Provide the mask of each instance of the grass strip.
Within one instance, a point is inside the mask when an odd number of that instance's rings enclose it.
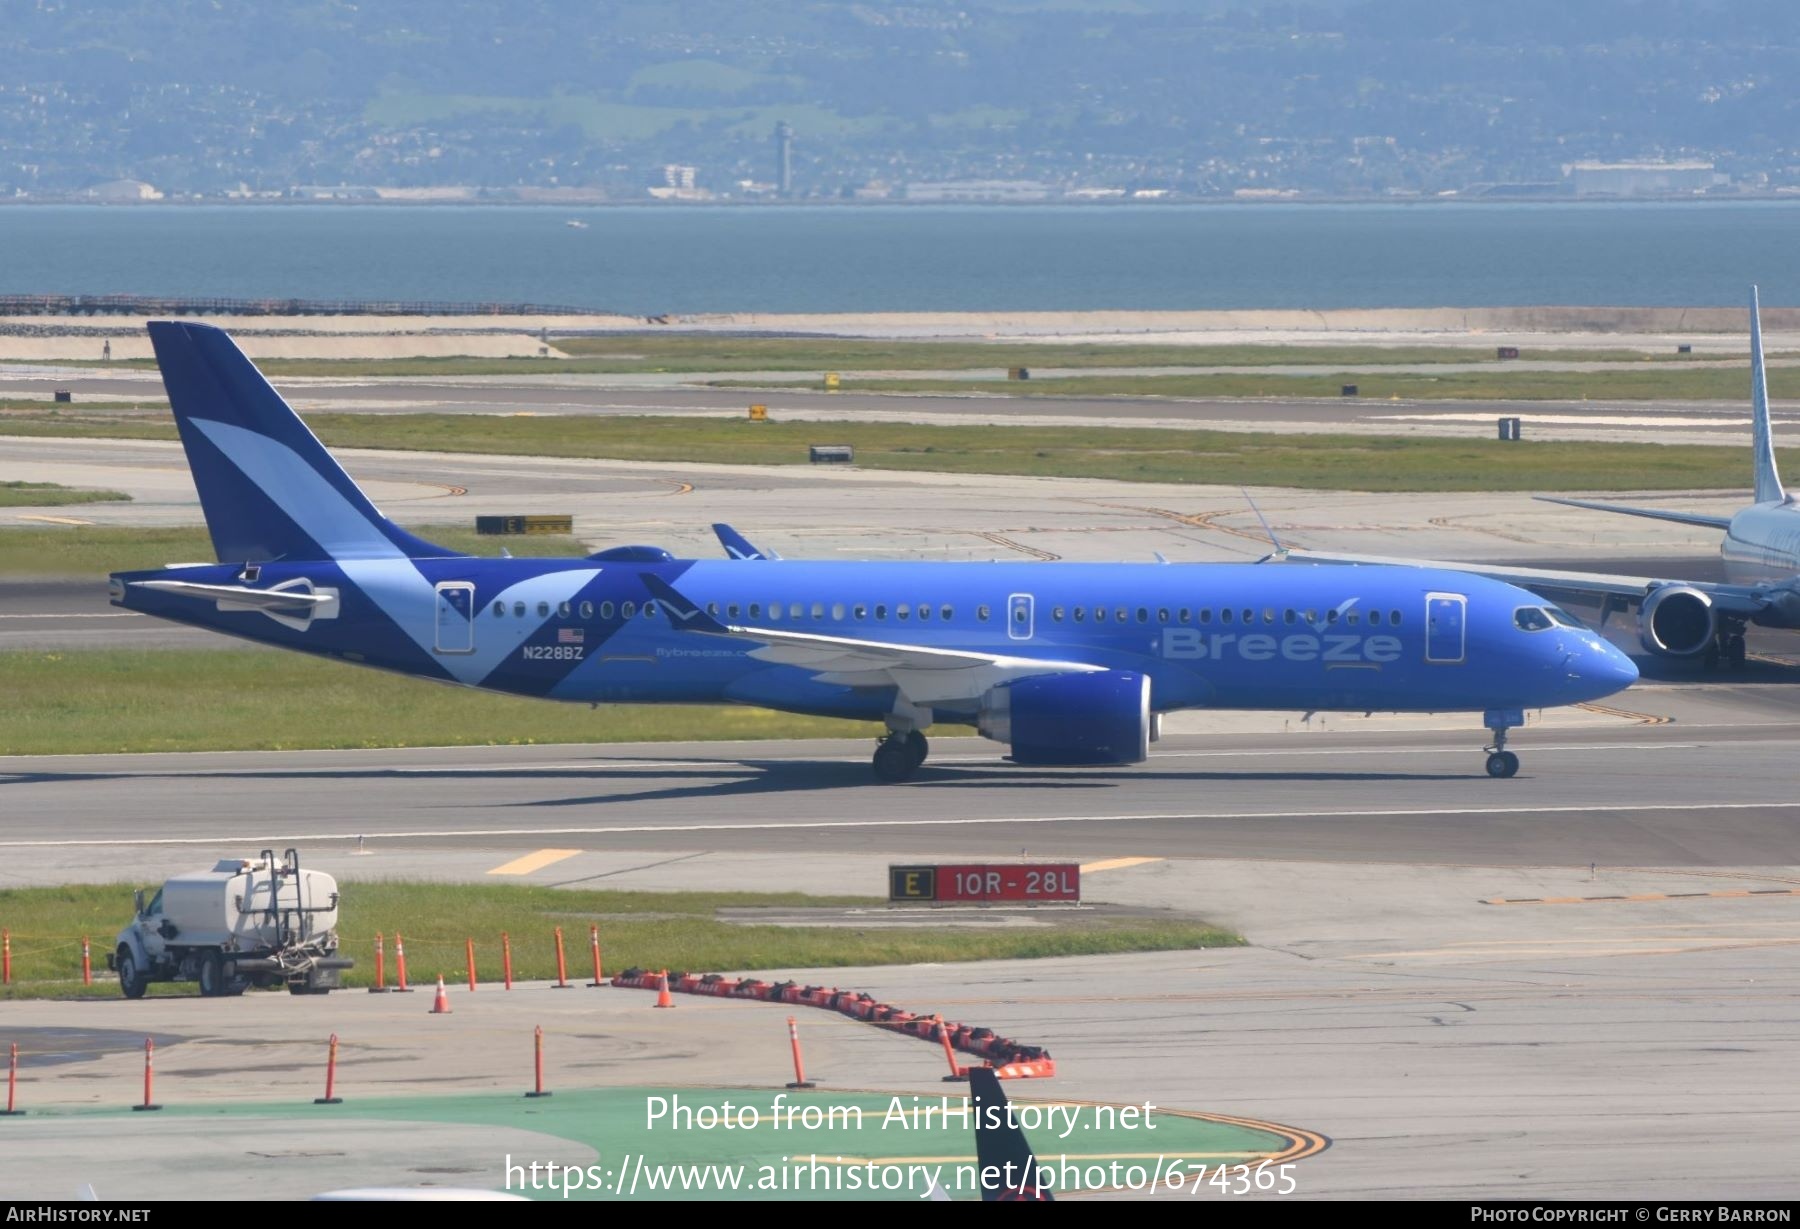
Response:
[[[0,657],[0,754],[39,755],[174,751],[335,749],[419,746],[475,746],[876,736],[880,727],[860,722],[797,716],[738,706],[603,705],[599,708],[474,691],[297,654],[245,649],[83,650],[75,651],[6,651]]]
[[[394,933],[404,935],[410,982],[423,987],[442,973],[451,984],[464,977],[465,940],[475,939],[478,979],[492,982],[501,978],[501,933],[510,935],[515,980],[541,980],[555,977],[554,929],[563,928],[570,980],[591,978],[590,926],[598,926],[607,973],[629,966],[706,972],[1054,957],[1241,945],[1241,937],[1192,918],[1045,912],[1043,926],[969,929],[865,926],[792,926],[717,920],[718,909],[870,908],[875,923],[886,903],[875,897],[737,892],[644,892],[555,888],[550,886],[387,881],[341,883],[340,949],[358,961],[345,980],[352,986],[373,984],[373,934],[385,935],[390,985],[394,977]],[[118,995],[116,981],[103,966],[116,934],[131,920],[132,887],[158,887],[158,883],[0,889],[0,923],[12,933],[15,985],[0,989],[0,998]],[[97,984],[84,990],[79,979],[82,936],[89,937]],[[196,994],[192,984],[153,986],[152,993]],[[216,856],[252,855],[255,851],[217,850],[194,860],[197,868]],[[306,861],[321,870],[342,870],[317,854]]]
[[[0,507],[50,507],[102,502],[129,502],[130,495],[113,490],[71,488],[52,483],[38,483],[19,481],[0,481]]]

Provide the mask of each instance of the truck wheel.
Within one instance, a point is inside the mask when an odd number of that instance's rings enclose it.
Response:
[[[129,999],[141,999],[145,995],[148,985],[148,978],[143,971],[138,968],[137,960],[129,948],[121,947],[117,955],[117,965],[120,984],[123,995]]]
[[[199,986],[201,995],[205,997],[219,997],[225,993],[225,982],[222,965],[222,959],[218,953],[211,952],[201,957],[199,969]]]

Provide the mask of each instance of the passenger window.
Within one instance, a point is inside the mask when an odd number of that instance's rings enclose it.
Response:
[[[493,605],[493,614],[496,616],[504,616],[506,607],[504,601],[495,601]]]
[[[940,606],[939,615],[941,621],[950,621],[953,617],[953,607],[947,604]]]
[[[1272,624],[1274,621],[1275,613],[1272,608],[1264,608],[1262,621],[1266,624]]]
[[[579,611],[581,620],[586,621],[591,621],[594,614],[594,604],[590,601],[584,601],[580,604]]]
[[[1379,625],[1382,621],[1382,612],[1378,609],[1372,609],[1369,613],[1369,617],[1368,621],[1371,626]]]
[[[802,619],[804,612],[804,606],[800,603],[796,602],[789,605],[788,613],[790,618],[795,621]]]
[[[896,618],[903,621],[908,619],[910,614],[910,604],[902,603],[896,605],[895,612]]]
[[[1220,613],[1221,623],[1230,624],[1233,622],[1233,611],[1228,608],[1222,608]]]
[[[1136,612],[1136,618],[1139,623],[1146,623],[1148,620],[1148,612],[1147,608],[1139,607]]]
[[[853,617],[859,621],[864,621],[867,617],[867,605],[859,603],[854,606],[853,611]]]
[[[783,616],[783,607],[780,602],[769,603],[768,612],[768,617],[771,622],[780,622]]]
[[[1284,623],[1290,625],[1296,623],[1296,613],[1292,608],[1284,610]]]
[[[1114,609],[1114,615],[1115,621],[1122,623],[1126,622],[1129,616],[1127,608],[1119,607]]]
[[[1027,609],[1023,606],[1018,606],[1013,611],[1013,619],[1015,623],[1024,624],[1027,619]]]
[[[1179,623],[1186,624],[1192,620],[1190,618],[1191,612],[1189,608],[1183,607],[1178,611]]]
[[[708,602],[707,607],[708,614],[716,618],[720,615],[720,608],[718,602]]]
[[[736,603],[731,603],[727,605],[727,617],[735,620],[740,617],[740,606]]]
[[[762,608],[760,604],[754,602],[749,604],[748,610],[750,619],[760,619],[762,616]]]
[[[1337,624],[1341,613],[1336,609],[1332,609],[1326,613],[1326,621],[1327,625]]]
[[[1166,608],[1159,608],[1158,613],[1158,621],[1165,624],[1170,621],[1170,611]]]
[[[1314,609],[1308,609],[1305,613],[1305,620],[1308,625],[1316,625],[1318,621],[1317,611]]]
[[[1345,622],[1349,625],[1354,626],[1359,624],[1360,620],[1359,612],[1355,610],[1349,610],[1345,616]]]
[[[1247,608],[1242,611],[1242,622],[1245,624],[1250,624],[1254,622],[1255,614],[1254,610]]]
[[[824,617],[824,603],[816,602],[811,605],[811,618],[818,621]]]
[[[608,601],[603,601],[599,607],[599,615],[604,620],[611,620],[614,615],[614,606],[612,602]]]
[[[921,621],[925,621],[930,619],[932,614],[932,607],[927,603],[921,603],[918,607],[918,615]]]
[[[525,617],[527,610],[526,604],[522,601],[514,602],[514,616],[518,618]]]
[[[558,617],[565,620],[571,617],[572,608],[570,602],[564,601],[559,604],[558,611]]]
[[[1073,620],[1078,623],[1083,622],[1085,618],[1085,608],[1076,605],[1072,610]]]
[[[1104,623],[1107,618],[1107,608],[1096,606],[1093,612],[1093,620],[1097,623]]]
[[[844,619],[845,615],[845,606],[841,603],[834,603],[831,608],[831,616],[834,621],[840,621]]]
[[[1060,606],[1054,606],[1051,611],[1051,615],[1053,622],[1062,622],[1064,618],[1064,608]]]
[[[624,601],[620,607],[621,618],[628,619],[634,616],[636,612],[636,607],[634,602],[630,601]]]
[[[991,612],[989,606],[985,605],[978,605],[976,610],[977,620],[984,622],[989,621]]]
[[[641,610],[644,617],[649,618],[654,616],[656,612],[655,602],[651,601],[645,603]]]
[[[1399,626],[1401,622],[1401,612],[1397,610],[1389,611],[1389,622],[1390,626]]]
[[[886,613],[887,607],[883,604],[877,604],[874,608],[874,616],[877,621],[884,621],[886,617]]]
[[[546,601],[540,601],[537,605],[536,609],[537,613],[540,618],[548,618],[550,614],[550,604]]]

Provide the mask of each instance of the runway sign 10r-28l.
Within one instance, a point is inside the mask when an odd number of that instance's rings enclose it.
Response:
[[[889,865],[890,903],[1077,903],[1080,899],[1080,870],[1077,864],[1012,864],[906,865]]]

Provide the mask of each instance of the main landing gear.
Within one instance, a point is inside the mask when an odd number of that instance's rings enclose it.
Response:
[[[920,731],[914,729],[892,731],[878,743],[873,758],[873,767],[877,779],[884,783],[896,783],[910,778],[926,759],[928,752],[928,740]]]
[[[1494,778],[1510,778],[1516,775],[1520,762],[1516,754],[1505,749],[1508,728],[1524,725],[1522,711],[1507,710],[1503,711],[1490,711],[1484,714],[1484,724],[1493,734],[1494,742],[1484,749],[1489,753],[1486,762],[1486,773]]]
[[[1747,653],[1743,625],[1739,623],[1734,625],[1722,621],[1714,640],[1706,649],[1703,660],[1704,668],[1709,671],[1717,669],[1722,665],[1729,670],[1741,670],[1745,667]]]

